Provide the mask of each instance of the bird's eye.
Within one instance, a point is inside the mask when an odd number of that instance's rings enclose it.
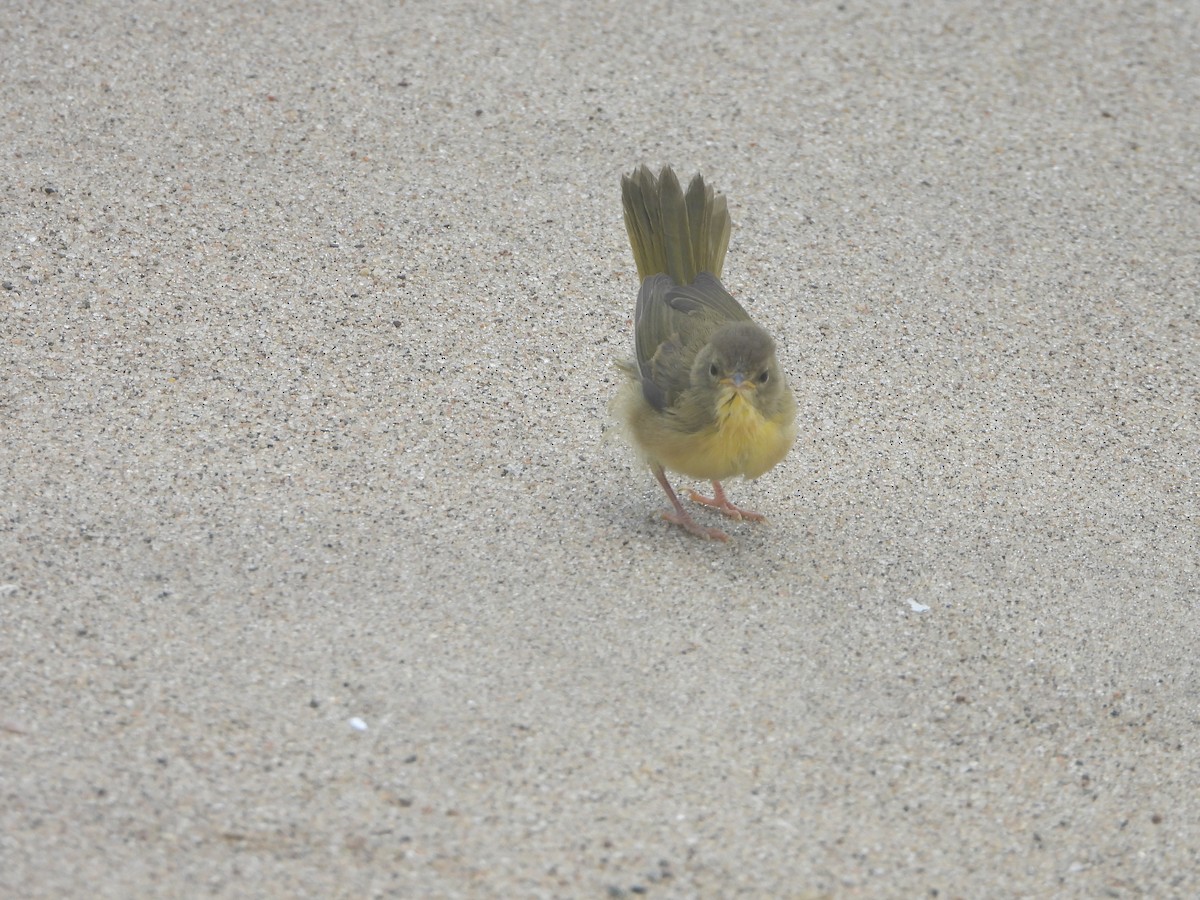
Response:
[[[769,371],[765,370],[758,376],[758,379],[757,379],[760,384],[766,384],[769,379]]]
[[[711,376],[715,378],[719,373],[719,366],[715,362],[710,365],[709,371]]]

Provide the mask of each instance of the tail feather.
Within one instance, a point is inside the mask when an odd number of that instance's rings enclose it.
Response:
[[[622,177],[624,218],[640,279],[666,272],[678,285],[691,284],[700,272],[709,272],[719,279],[731,231],[730,221],[724,196],[715,194],[699,175],[693,178],[685,195],[673,170],[665,165],[657,179],[645,165],[630,175]]]

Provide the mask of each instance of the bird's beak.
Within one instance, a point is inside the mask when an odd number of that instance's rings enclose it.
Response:
[[[741,391],[745,389],[754,389],[756,386],[752,380],[747,380],[742,372],[735,372],[728,377],[722,380],[722,384],[728,384],[736,390]]]

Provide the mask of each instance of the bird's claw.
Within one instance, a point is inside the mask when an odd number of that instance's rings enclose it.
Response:
[[[712,498],[704,496],[693,490],[688,490],[689,497],[692,501],[719,511],[728,517],[738,521],[744,520],[749,521],[765,521],[765,516],[755,511],[740,508],[734,505],[722,494]]]
[[[719,529],[706,527],[701,525],[685,512],[681,515],[671,510],[663,510],[662,517],[667,521],[680,526],[692,534],[705,539],[726,542],[730,540],[729,536]]]

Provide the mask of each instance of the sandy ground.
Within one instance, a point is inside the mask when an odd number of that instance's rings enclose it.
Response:
[[[1183,897],[1200,895],[1200,505],[1197,492],[1200,396],[1200,11],[1195,4],[868,4],[460,3],[133,3],[15,4],[0,12],[0,618],[0,895],[15,897],[985,897]],[[732,483],[733,500],[767,513],[767,525],[733,524],[730,546],[703,543],[660,521],[664,498],[609,422],[615,358],[629,353],[636,278],[621,221],[618,176],[643,162],[702,172],[728,196],[735,224],[725,283],[776,337],[800,404],[801,436],[790,458],[755,484]]]

